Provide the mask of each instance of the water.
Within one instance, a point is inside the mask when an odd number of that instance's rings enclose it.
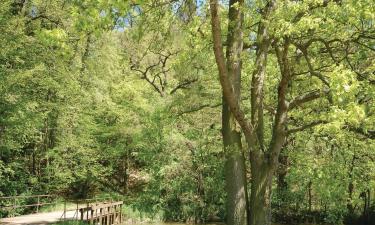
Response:
[[[190,223],[186,223],[168,222],[145,222],[136,221],[132,222],[126,222],[119,225],[195,225]],[[217,222],[213,223],[199,224],[200,225],[225,225],[225,223],[221,222]],[[271,225],[284,225],[286,224],[282,224],[274,223]],[[307,225],[318,225],[316,224],[310,223]],[[306,225],[305,223],[304,225]]]

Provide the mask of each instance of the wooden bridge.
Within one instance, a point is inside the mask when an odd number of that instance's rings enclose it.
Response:
[[[29,224],[48,224],[66,220],[79,220],[90,224],[109,225],[121,223],[123,219],[122,210],[123,201],[115,201],[111,198],[74,200],[63,200],[64,206],[63,210],[55,211],[54,212],[40,213],[40,209],[44,206],[57,204],[57,200],[52,200],[58,196],[50,195],[34,195],[32,196],[22,196],[0,197],[0,216],[6,212],[12,217],[0,219],[0,224],[14,225]],[[29,215],[16,216],[15,210],[19,210],[21,208],[28,209]],[[71,207],[74,202],[74,208],[67,207],[67,201]]]
[[[79,208],[80,218],[81,221],[86,221],[90,224],[96,224],[105,225],[118,224],[122,222],[122,212],[121,214],[123,202],[121,201],[117,201],[119,202],[109,202],[97,203],[91,204],[86,207],[83,207]]]

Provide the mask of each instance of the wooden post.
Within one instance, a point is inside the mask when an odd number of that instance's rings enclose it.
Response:
[[[87,210],[90,210],[91,217],[90,218],[90,224],[93,224],[94,212],[92,208]]]
[[[107,225],[110,225],[110,207],[107,207]]]
[[[37,207],[36,211],[38,214],[39,210],[40,198],[38,194],[37,199]]]
[[[86,207],[86,218],[88,222],[89,220],[89,211],[88,210],[89,204],[87,201],[86,204],[87,202]]]
[[[107,220],[107,215],[108,211],[107,213],[107,208],[103,208],[104,214],[104,216],[103,214],[104,221],[103,225],[107,225],[108,221]]]
[[[111,225],[112,223],[112,207],[110,204],[109,209],[109,224]]]
[[[97,224],[98,223],[98,219],[97,221],[98,217],[98,211],[99,210],[95,209],[95,213],[94,224]]]
[[[116,224],[117,220],[116,216],[117,214],[117,205],[114,206],[113,219],[113,223]]]
[[[76,201],[77,205],[76,211],[77,215],[76,220],[78,220],[78,215],[79,211],[78,200],[77,203]]]
[[[122,204],[120,204],[120,221],[118,222],[122,223]]]
[[[81,221],[85,220],[84,219],[84,209],[82,208],[80,209],[79,210],[81,215],[80,218],[81,216]]]
[[[103,225],[103,216],[102,218],[103,209],[101,208],[99,209],[100,213],[99,220],[100,225]]]
[[[64,222],[66,219],[66,201],[64,198]]]

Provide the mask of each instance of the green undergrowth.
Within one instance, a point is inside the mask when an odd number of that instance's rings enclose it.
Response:
[[[122,212],[124,216],[124,221],[127,222],[133,223],[138,222],[162,222],[163,220],[163,214],[164,213],[160,212],[155,215],[151,216],[148,214],[140,211],[129,205],[123,205]]]

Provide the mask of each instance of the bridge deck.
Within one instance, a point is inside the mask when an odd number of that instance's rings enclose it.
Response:
[[[61,218],[63,214],[63,211],[57,211],[55,212],[41,213],[26,215],[9,218],[6,218],[0,219],[0,224],[3,225],[24,225],[28,224],[33,225],[42,225],[54,223],[60,221]],[[67,211],[66,215],[66,219],[70,220],[74,218],[75,211]]]

